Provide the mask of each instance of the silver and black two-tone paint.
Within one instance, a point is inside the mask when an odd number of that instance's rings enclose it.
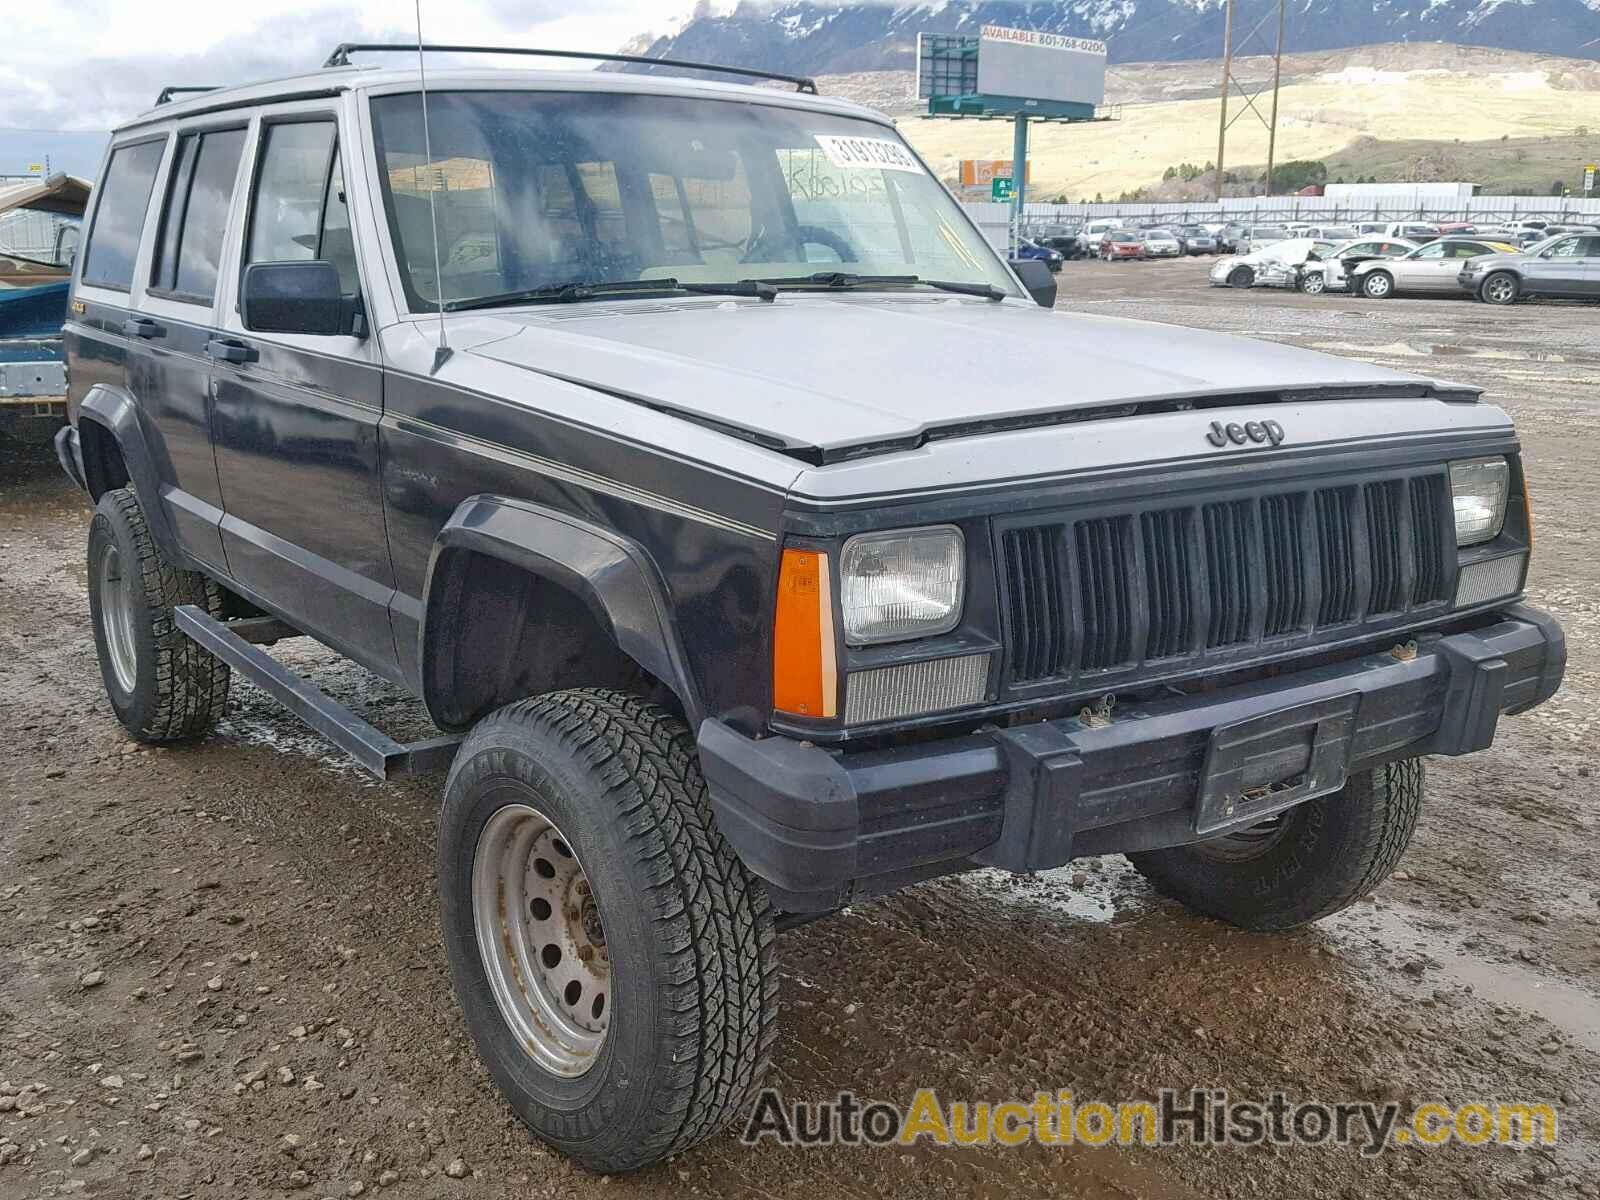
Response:
[[[953,203],[928,220],[971,268],[953,287],[930,286],[915,223],[878,231],[797,211],[797,171],[830,171],[905,205],[934,203],[888,176],[926,170],[911,152],[869,179],[827,158],[842,137],[901,143],[885,118],[828,98],[644,75],[442,72],[431,80],[437,164],[422,164],[414,141],[415,76],[336,67],[311,76],[168,103],[115,132],[100,187],[137,211],[94,215],[68,323],[72,424],[59,441],[64,466],[93,496],[132,481],[162,551],[226,588],[232,619],[274,618],[419,693],[440,729],[459,733],[510,701],[571,685],[633,689],[668,703],[695,731],[720,830],[786,911],[812,912],[978,862],[1036,870],[1084,853],[1181,845],[1251,827],[1388,762],[1487,747],[1499,716],[1543,702],[1559,685],[1565,656],[1558,626],[1520,601],[1532,537],[1519,446],[1507,416],[1460,387],[1248,339],[1040,309]],[[687,180],[666,158],[584,142],[549,188],[449,149],[449,128],[504,128],[530,96],[519,153],[539,154],[541,131],[591,105],[615,128],[674,112],[817,139],[806,166],[781,142],[784,175],[712,153]],[[859,534],[931,528],[960,531],[959,620],[932,636],[859,643],[848,638],[839,588],[845,543]],[[590,293],[485,299],[461,281],[486,262],[505,279],[547,248],[473,233],[452,208],[437,236],[451,288],[418,289],[434,272],[424,203],[480,190],[508,228],[530,213],[612,264]],[[832,693],[823,712],[784,711],[774,700],[780,569],[789,549],[822,556]],[[1459,547],[1452,463],[1505,462],[1504,518],[1487,539]],[[667,217],[711,196],[740,231],[737,280],[708,277],[713,237]],[[209,267],[187,286],[173,224],[202,200],[202,178],[214,190]],[[902,706],[898,682],[960,659],[966,684]],[[338,283],[331,300],[310,272],[273,275],[275,236]],[[819,266],[802,282],[765,245],[781,232]],[[1036,352],[1070,339],[1073,356]]]

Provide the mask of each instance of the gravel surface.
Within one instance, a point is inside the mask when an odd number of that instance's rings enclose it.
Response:
[[[987,872],[925,885],[783,935],[782,1035],[773,1079],[790,1098],[824,1099],[843,1089],[904,1104],[923,1085],[947,1098],[1000,1099],[1069,1087],[1080,1100],[1149,1096],[1158,1088],[1225,1087],[1237,1097],[1428,1100],[1549,1099],[1562,1110],[1562,1140],[1554,1150],[1403,1150],[1368,1159],[1341,1149],[789,1150],[741,1147],[731,1134],[651,1171],[608,1181],[586,1176],[536,1145],[499,1100],[457,1016],[436,924],[433,848],[439,777],[377,787],[249,687],[237,684],[224,726],[202,745],[151,752],[123,737],[102,694],[87,618],[83,546],[89,513],[42,447],[0,446],[0,725],[10,736],[0,766],[0,1200],[75,1194],[110,1197],[789,1196],[1381,1197],[1600,1196],[1600,879],[1595,848],[1600,798],[1591,769],[1600,630],[1593,491],[1600,452],[1600,325],[1594,306],[1541,304],[1500,311],[1463,300],[1370,302],[1206,289],[1203,262],[1067,266],[1059,306],[1248,333],[1474,382],[1516,416],[1531,464],[1538,542],[1531,593],[1565,622],[1572,656],[1565,690],[1545,708],[1505,723],[1491,752],[1431,763],[1431,796],[1410,854],[1373,900],[1314,929],[1284,936],[1251,936],[1193,916],[1155,897],[1119,856],[1026,878]],[[425,728],[418,706],[383,682],[313,646],[288,642],[274,652],[378,725],[406,736]]]

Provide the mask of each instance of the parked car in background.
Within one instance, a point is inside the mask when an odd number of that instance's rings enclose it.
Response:
[[[1438,226],[1441,236],[1464,235],[1477,235],[1481,234],[1488,235],[1489,231],[1481,230],[1472,222],[1441,222]]]
[[[1283,239],[1269,244],[1248,254],[1223,257],[1215,262],[1207,275],[1210,285],[1243,288],[1259,286],[1293,287],[1298,277],[1299,268],[1315,250],[1317,243],[1312,239]]]
[[[1442,238],[1425,243],[1402,257],[1384,260],[1371,260],[1358,264],[1351,273],[1351,288],[1370,299],[1386,299],[1398,294],[1437,293],[1454,294],[1460,291],[1459,274],[1464,261],[1484,255],[1516,253],[1516,248],[1505,242],[1470,238]]]
[[[1302,269],[1298,283],[1299,290],[1309,294],[1319,294],[1330,291],[1343,292],[1349,287],[1349,272],[1359,263],[1373,259],[1399,257],[1416,249],[1418,244],[1402,239],[1364,237],[1337,244],[1327,253],[1318,255],[1315,262],[1308,261]]]
[[[1105,232],[1099,244],[1099,256],[1105,261],[1140,259],[1145,258],[1145,245],[1141,234],[1131,229],[1113,229]]]
[[[1183,244],[1171,230],[1164,228],[1155,228],[1143,231],[1141,238],[1147,258],[1175,258],[1183,256],[1184,252]]]
[[[1087,257],[1088,253],[1081,245],[1078,228],[1074,227],[1069,230],[1039,237],[1037,240],[1039,244],[1059,253],[1067,260],[1074,260]]]
[[[1059,272],[1064,262],[1064,257],[1060,252],[1042,245],[1030,238],[1019,238],[1015,258],[1022,261],[1033,260],[1045,262],[1051,272]]]
[[[1106,233],[1124,228],[1124,223],[1116,219],[1097,218],[1089,221],[1082,227],[1078,238],[1086,256],[1091,256],[1099,253],[1102,241]]]
[[[1507,305],[1526,297],[1537,296],[1600,299],[1600,234],[1559,234],[1524,252],[1503,253],[1473,258],[1461,266],[1457,281],[1460,286],[1486,303]]]
[[[1388,222],[1376,221],[1357,222],[1355,226],[1358,236],[1366,236],[1376,234],[1383,235],[1388,227]]]
[[[1359,236],[1355,228],[1351,225],[1331,224],[1324,225],[1311,225],[1306,227],[1303,233],[1298,235],[1328,242],[1339,243],[1353,239]]]
[[[1217,253],[1218,245],[1216,237],[1207,227],[1200,225],[1185,225],[1178,230],[1184,245],[1185,253],[1189,255],[1212,254]]]
[[[1217,239],[1219,252],[1229,254],[1241,252],[1240,244],[1247,231],[1245,225],[1235,222],[1231,222],[1215,227],[1214,232]]]
[[[1243,234],[1235,240],[1236,252],[1244,254],[1252,253],[1275,242],[1287,240],[1289,236],[1287,229],[1281,225],[1253,225],[1245,228]]]
[[[1404,238],[1421,244],[1440,237],[1440,229],[1435,224],[1413,221],[1389,222],[1383,229],[1384,236]]]

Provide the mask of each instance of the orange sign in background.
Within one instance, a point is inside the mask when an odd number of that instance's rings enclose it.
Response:
[[[963,187],[987,188],[995,177],[1013,177],[1013,165],[1012,160],[962,160],[960,164],[960,180]],[[1032,183],[1031,162],[1027,168],[1028,174],[1027,182]]]

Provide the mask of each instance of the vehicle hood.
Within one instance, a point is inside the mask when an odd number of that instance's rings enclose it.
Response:
[[[919,444],[923,439],[1129,412],[1142,403],[1222,396],[1269,401],[1369,392],[1423,396],[1437,387],[1463,400],[1474,394],[1349,359],[1207,331],[1094,315],[1058,313],[1029,304],[914,294],[857,293],[851,296],[783,295],[774,303],[698,299],[596,303],[496,314],[471,354],[669,411],[816,462]]]

